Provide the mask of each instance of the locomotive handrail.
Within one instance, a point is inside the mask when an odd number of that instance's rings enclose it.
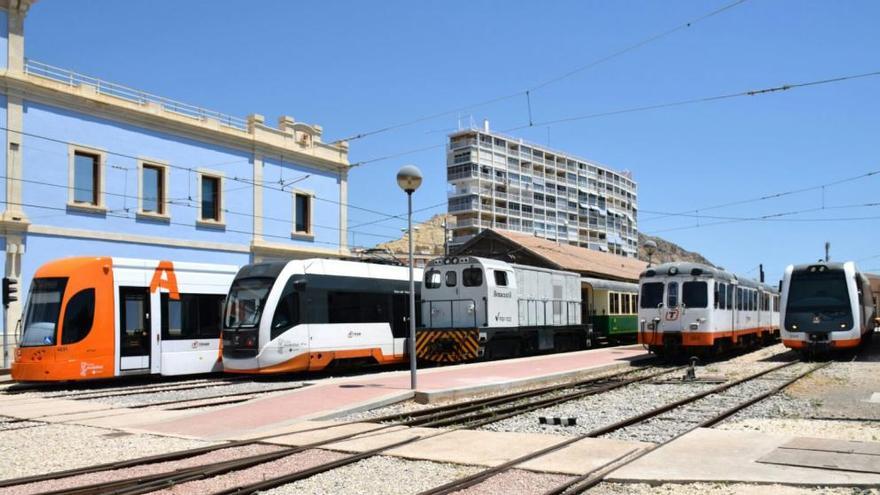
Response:
[[[476,303],[475,299],[449,299],[445,300],[421,300],[420,303],[423,304],[427,303],[429,306],[428,310],[429,314],[429,328],[434,328],[433,321],[433,303],[449,303],[450,312],[449,313],[449,328],[454,328],[454,313],[453,311],[455,302],[469,302],[473,304],[474,311],[473,312],[473,327],[477,328]]]

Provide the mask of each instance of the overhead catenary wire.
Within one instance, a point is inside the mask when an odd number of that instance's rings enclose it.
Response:
[[[503,133],[544,126],[562,124],[591,119],[670,108],[680,106],[714,102],[730,99],[779,93],[801,88],[830,84],[865,78],[879,76],[880,71],[872,71],[804,82],[778,85],[760,89],[748,90],[731,93],[725,93],[713,96],[699,97],[662,103],[652,104],[560,118],[512,127],[501,131]],[[421,147],[355,162],[351,166],[356,167],[405,156],[424,151],[446,147],[445,141],[444,143]]]
[[[745,3],[748,0],[737,0],[700,16],[678,24],[673,27],[647,37],[625,47],[538,83],[522,90],[490,98],[474,103],[447,110],[436,112],[409,120],[362,132],[332,142],[336,143],[360,139],[432,120],[519,97],[525,96],[527,101],[530,122],[532,113],[531,106],[531,93],[571,77],[575,75],[662,39]]]
[[[360,206],[349,203],[314,195],[314,200],[335,204],[339,206],[353,209],[389,218],[397,218],[400,216],[390,214],[373,209]],[[4,126],[0,126],[0,130],[11,132],[22,136],[31,137],[69,146],[77,146],[78,144],[63,139],[31,132],[13,129]],[[257,184],[252,180],[235,176],[230,177],[224,177],[224,179],[261,187],[265,189],[289,193],[289,191],[282,188],[274,187],[262,184]],[[106,154],[128,159],[142,161],[143,157],[137,156],[103,147],[101,151]],[[194,166],[190,167],[171,163],[165,162],[160,165],[175,169],[198,174],[200,166]]]

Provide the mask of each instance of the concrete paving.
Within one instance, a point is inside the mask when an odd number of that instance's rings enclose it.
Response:
[[[880,474],[846,472],[837,470],[767,464],[757,461],[797,437],[756,432],[733,431],[710,429],[698,429],[609,474],[606,479],[613,482],[674,483],[703,481],[708,482],[731,483],[735,482],[830,486],[843,485],[880,486]]]
[[[293,446],[300,446],[337,437],[349,433],[363,432],[356,438],[326,445],[322,448],[354,453],[359,453],[419,437],[415,442],[388,450],[385,454],[410,459],[493,467],[544,448],[563,442],[566,438],[554,435],[468,430],[447,431],[416,427],[395,427],[379,430],[379,425],[368,423],[347,424],[334,428],[316,431],[295,432],[333,425],[326,421],[306,421],[290,427],[274,430],[271,434],[280,436],[270,439],[270,443]],[[584,474],[650,445],[645,443],[620,441],[611,439],[585,439],[558,451],[521,464],[520,468],[534,471],[578,475]],[[249,435],[235,439],[253,438]],[[290,435],[282,435],[286,431],[290,431]]]

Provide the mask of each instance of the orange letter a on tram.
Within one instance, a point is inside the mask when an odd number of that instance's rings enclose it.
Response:
[[[162,288],[168,290],[170,299],[175,300],[179,300],[179,294],[177,282],[172,262],[168,261],[160,261],[153,275],[150,285],[150,292],[153,293],[157,291],[157,289]],[[163,279],[163,274],[165,275]]]

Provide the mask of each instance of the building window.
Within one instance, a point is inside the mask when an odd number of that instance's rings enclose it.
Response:
[[[294,191],[294,210],[293,214],[294,222],[294,234],[301,235],[313,235],[312,224],[312,209],[313,195],[309,193],[300,191]]]
[[[159,215],[166,215],[166,174],[167,168],[163,166],[143,163],[141,167],[141,202],[140,213]]]
[[[81,151],[75,151],[74,155],[73,172],[73,202],[77,204],[82,204],[96,206],[100,206],[100,200],[101,176],[100,172],[101,160],[100,155]]]
[[[221,209],[221,178],[217,176],[213,176],[202,174],[200,178],[201,185],[200,190],[201,195],[200,200],[200,208],[201,206],[200,218],[202,221],[215,222],[222,222]]]

